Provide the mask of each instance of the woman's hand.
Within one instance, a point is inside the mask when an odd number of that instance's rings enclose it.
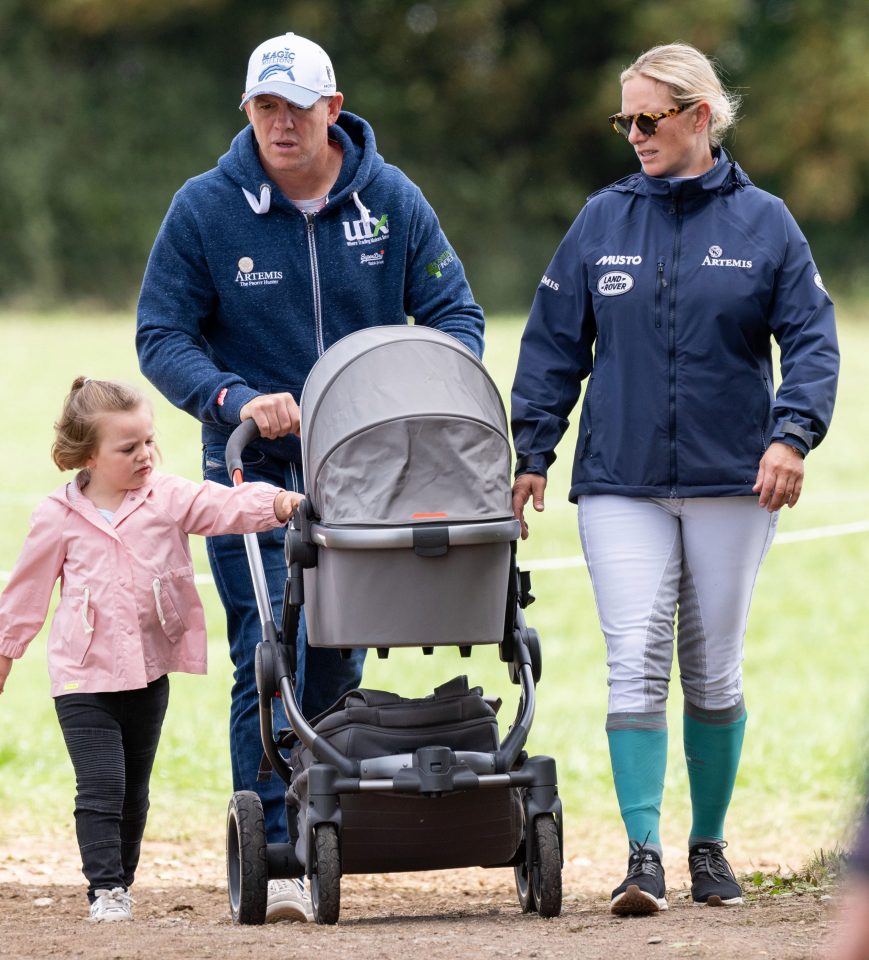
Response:
[[[6,680],[11,670],[13,661],[12,658],[6,656],[0,655],[0,693],[2,693],[4,689]]]
[[[521,539],[528,539],[528,527],[524,517],[524,507],[530,497],[532,500],[534,509],[539,512],[544,512],[544,493],[547,481],[545,477],[531,473],[526,473],[518,477],[513,484],[512,493],[512,505],[515,518],[520,521]]]
[[[759,494],[759,505],[772,513],[787,505],[791,508],[795,507],[800,496],[804,474],[804,460],[802,454],[793,446],[780,442],[773,442],[762,457],[753,491]]]
[[[274,511],[277,519],[282,523],[286,523],[293,513],[296,508],[304,498],[302,494],[291,491],[282,491],[276,495],[274,502]]]

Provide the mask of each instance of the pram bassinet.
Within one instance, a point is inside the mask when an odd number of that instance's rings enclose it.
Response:
[[[400,747],[372,719],[363,756],[334,733],[335,723],[311,723],[302,716],[295,695],[295,645],[283,642],[271,614],[255,536],[245,538],[265,636],[256,654],[264,753],[287,785],[288,843],[268,845],[248,824],[261,821],[256,794],[235,794],[230,805],[227,840],[230,898],[234,919],[247,923],[264,921],[267,878],[308,874],[317,922],[337,921],[341,873],[468,866],[468,835],[490,820],[499,824],[490,841],[476,843],[473,864],[514,866],[521,906],[551,917],[561,909],[561,820],[554,761],[547,757],[528,758],[523,749],[533,718],[540,665],[537,635],[525,625],[522,608],[529,600],[528,585],[514,564],[518,527],[510,504],[510,450],[504,409],[496,388],[479,361],[454,338],[423,327],[393,326],[357,331],[331,347],[314,366],[300,398],[306,499],[287,534],[288,585],[282,620],[284,635],[293,637],[303,601],[310,646],[377,648],[384,656],[392,647],[458,645],[465,654],[476,644],[496,644],[521,692],[516,718],[503,742],[472,743],[443,725]],[[256,434],[243,424],[227,447],[227,464],[236,482],[240,482],[241,448]],[[280,694],[293,732],[276,741],[271,709],[273,695]],[[403,824],[407,855],[389,853],[390,821]],[[408,726],[428,704],[410,701]],[[297,739],[291,763],[279,748]],[[458,816],[472,827],[448,829]]]
[[[503,406],[497,390],[480,362],[453,337],[424,327],[382,327],[358,331],[335,344],[314,367],[302,393],[303,459],[310,510],[319,518],[311,537],[321,550],[317,565],[304,571],[306,621],[312,646],[364,647],[427,646],[500,642],[503,634],[511,545],[518,533],[510,502],[510,449]]]

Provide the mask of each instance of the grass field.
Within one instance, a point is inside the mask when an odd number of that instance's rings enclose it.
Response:
[[[750,724],[730,819],[731,841],[772,851],[796,833],[808,850],[832,847],[843,839],[861,785],[866,747],[869,598],[869,532],[789,542],[791,533],[869,520],[869,445],[866,441],[865,386],[869,379],[869,325],[859,323],[859,306],[840,309],[843,368],[838,407],[830,437],[808,460],[805,493],[797,509],[782,516],[779,539],[761,572],[746,643],[745,685]],[[189,417],[169,407],[139,376],[134,357],[132,315],[105,317],[16,315],[0,314],[0,369],[6,413],[0,433],[0,572],[13,565],[34,504],[63,480],[49,459],[53,420],[75,374],[123,379],[143,386],[154,401],[164,470],[199,477],[198,427]],[[569,567],[541,570],[534,575],[535,604],[526,614],[543,638],[544,668],[530,750],[557,757],[568,831],[618,833],[619,827],[603,728],[606,705],[605,657],[585,569]],[[207,678],[172,677],[173,695],[155,771],[149,836],[162,839],[193,838],[220,845],[230,784],[226,729],[231,678],[220,602],[212,586],[201,587],[209,622],[211,671]],[[48,693],[43,635],[15,665],[0,704],[0,842],[10,842],[18,834],[51,834],[72,829],[73,778]],[[410,695],[422,694],[460,671],[505,699],[503,718],[511,719],[516,695],[494,650],[477,650],[469,661],[446,649],[429,658],[414,650],[395,653],[385,662],[370,657],[364,682]],[[520,561],[579,557],[574,508],[565,500],[573,440],[567,437],[551,477],[545,514],[531,517],[531,538],[520,547]],[[671,742],[665,801],[664,837],[681,843],[688,827],[687,780],[681,750],[681,695],[674,681],[669,713]],[[523,322],[507,317],[490,320],[486,361],[504,395],[508,394]],[[198,572],[208,573],[202,541],[193,544]]]

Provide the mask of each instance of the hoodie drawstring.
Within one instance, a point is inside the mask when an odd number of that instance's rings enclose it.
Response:
[[[90,593],[89,588],[85,587],[83,593],[83,602],[81,608],[81,615],[83,623],[83,627],[86,634],[92,633],[94,629],[88,620],[89,600]]]
[[[361,216],[363,223],[370,223],[376,226],[377,220],[373,218],[368,209],[361,200],[357,191],[352,191],[352,198]]]
[[[161,626],[164,626],[166,622],[161,603],[161,582],[159,578],[153,578],[152,586],[158,618]]]
[[[243,193],[254,213],[262,215],[269,212],[271,201],[271,189],[269,185],[265,183],[260,186],[260,195],[258,200],[248,189],[242,188]]]
[[[247,189],[242,188],[243,194],[254,213],[261,215],[268,213],[271,203],[271,187],[265,183],[260,186],[260,194],[259,199]],[[352,191],[352,198],[364,223],[376,223],[369,210],[361,200],[357,191]]]

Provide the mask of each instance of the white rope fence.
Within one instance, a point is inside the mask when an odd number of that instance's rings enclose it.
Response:
[[[795,531],[778,533],[773,542],[773,547],[824,539],[860,534],[869,532],[869,520],[804,529]],[[563,557],[523,560],[519,562],[520,568],[531,572],[577,568],[585,566],[584,558],[580,555]],[[213,578],[208,574],[195,574],[195,582],[200,585],[213,585]],[[10,571],[0,571],[0,583],[8,582]]]

